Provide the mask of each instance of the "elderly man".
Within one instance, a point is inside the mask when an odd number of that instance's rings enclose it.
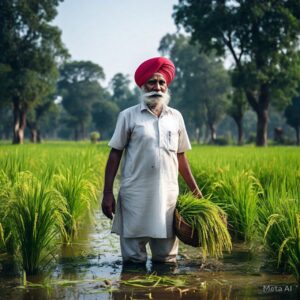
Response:
[[[169,96],[168,87],[174,78],[175,74],[174,64],[168,59],[163,57],[155,57],[144,62],[138,67],[135,73],[135,81],[142,91],[141,103],[135,106],[126,109],[119,114],[114,134],[109,143],[111,150],[106,167],[105,176],[104,194],[102,204],[103,213],[110,219],[114,218],[112,231],[120,236],[121,249],[123,261],[142,262],[147,261],[146,244],[149,243],[152,254],[152,261],[165,262],[176,262],[176,257],[178,250],[178,241],[173,232],[173,216],[179,191],[178,184],[178,169],[193,194],[197,197],[203,197],[194,179],[184,152],[191,149],[183,118],[180,112],[168,106]],[[123,152],[124,156],[122,168],[120,189],[116,209],[113,191],[113,184]]]

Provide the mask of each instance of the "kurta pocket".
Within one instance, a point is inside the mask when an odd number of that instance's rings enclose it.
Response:
[[[168,132],[167,130],[167,146],[168,150],[173,152],[177,152],[178,148],[178,133],[177,131],[173,131],[169,130]]]

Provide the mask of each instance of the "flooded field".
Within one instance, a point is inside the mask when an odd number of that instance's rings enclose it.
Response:
[[[117,235],[110,234],[110,221],[106,220],[98,211],[93,224],[86,224],[86,228],[80,231],[80,236],[71,246],[61,247],[58,260],[50,271],[42,276],[27,277],[26,282],[6,256],[0,257],[0,299],[151,299],[295,299],[299,298],[299,288],[293,276],[279,274],[268,265],[268,258],[259,250],[254,247],[251,251],[242,244],[234,244],[234,248],[231,254],[227,254],[219,261],[209,260],[203,263],[199,250],[181,245],[177,264],[152,264],[150,258],[146,265],[122,265]]]
[[[208,259],[204,261],[199,250],[181,244],[177,264],[153,264],[149,258],[146,265],[122,265],[118,236],[110,234],[111,223],[99,212],[99,201],[103,187],[103,175],[109,149],[105,144],[96,145],[67,143],[28,145],[18,149],[2,145],[0,159],[0,299],[8,300],[31,299],[219,299],[300,299],[298,284],[300,276],[299,243],[300,213],[300,163],[298,149],[286,147],[280,148],[257,149],[248,147],[239,148],[197,147],[188,155],[194,176],[204,195],[212,195],[211,200],[225,210],[233,242],[233,251],[219,260]],[[186,191],[186,186],[180,179],[180,188],[182,196]],[[118,193],[118,178],[114,186],[116,195]]]

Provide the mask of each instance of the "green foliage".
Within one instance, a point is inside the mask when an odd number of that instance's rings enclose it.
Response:
[[[138,104],[138,97],[136,97],[135,93],[130,90],[130,80],[128,79],[128,75],[125,75],[121,73],[116,73],[118,74],[115,74],[110,83],[113,92],[112,99],[118,106],[120,110],[124,110],[124,109],[134,105]]]
[[[201,127],[204,123],[209,130],[213,131],[218,123],[223,117],[225,113],[228,101],[227,94],[229,90],[229,78],[227,73],[223,67],[221,61],[217,60],[213,53],[206,55],[199,52],[199,44],[190,44],[190,38],[180,34],[168,34],[161,39],[159,50],[163,55],[168,55],[174,63],[176,67],[176,76],[174,81],[171,86],[172,92],[172,100],[176,106],[180,108],[187,120],[191,120],[194,127]],[[212,140],[215,140],[214,131],[211,135]]]
[[[96,189],[93,183],[89,179],[87,174],[74,165],[69,168],[60,169],[57,174],[54,175],[53,180],[54,187],[61,197],[60,201],[65,203],[66,209],[65,213],[63,215],[64,225],[67,235],[67,241],[71,241],[78,233],[78,227],[81,221],[91,213],[97,202]]]
[[[232,245],[230,236],[226,226],[226,216],[220,207],[206,199],[196,199],[190,194],[180,195],[178,199],[176,208],[186,223],[190,225],[195,230],[197,230],[202,252],[204,259],[207,255],[217,257],[215,258],[222,257],[224,251],[231,251]]]
[[[222,171],[218,180],[218,181],[214,183],[212,193],[216,199],[216,203],[222,207],[228,216],[228,222],[232,229],[232,233],[236,239],[242,239],[248,241],[253,240],[257,234],[256,229],[258,224],[257,215],[258,217],[257,209],[259,198],[263,193],[263,190],[258,180],[254,177],[252,173],[244,171],[236,175],[231,172]]]
[[[218,204],[227,214],[231,232],[251,243],[261,243],[265,238],[265,248],[274,260],[275,266],[292,272],[299,279],[299,243],[298,233],[299,227],[298,222],[300,191],[300,163],[298,150],[290,147],[283,147],[263,149],[255,149],[251,147],[240,148],[228,147],[224,148],[208,147],[198,147],[188,154],[189,159],[194,176],[204,194],[213,196],[212,200]]]
[[[110,137],[112,133],[113,128],[114,128],[119,110],[119,108],[115,102],[111,101],[97,101],[97,102],[93,104],[92,111],[92,115],[93,121],[97,129],[102,133],[106,134],[106,137]]]
[[[54,241],[59,233],[64,234],[64,222],[61,213],[65,211],[64,202],[60,201],[56,193],[50,190],[29,172],[21,172],[17,174],[17,179],[14,185],[13,190],[12,197],[9,201],[6,213],[10,225],[17,251],[20,252],[22,268],[29,274],[35,274],[42,267],[50,261],[52,253],[55,248]]]
[[[92,132],[90,134],[90,139],[92,143],[96,143],[100,138],[100,133],[96,131]]]
[[[101,67],[89,61],[73,61],[62,66],[60,70],[61,76],[58,85],[59,94],[62,96],[62,104],[65,109],[70,115],[72,119],[72,126],[74,126],[75,134],[75,140],[85,137],[85,128],[91,118],[92,105],[97,101],[102,100],[105,92],[97,80],[104,79],[104,74]]]
[[[270,183],[267,189],[268,201],[261,202],[260,213],[261,231],[262,231],[267,248],[277,266],[284,270],[292,271],[296,276],[299,281],[300,279],[300,218],[299,214],[300,204],[299,176],[292,178],[294,179],[285,177],[283,181],[275,180]]]
[[[284,1],[214,1],[180,0],[179,4],[175,6],[174,18],[177,25],[182,25],[192,36],[193,41],[198,42],[201,48],[205,51],[215,50],[218,55],[224,57],[226,52],[230,53],[234,62],[234,70],[232,74],[232,82],[235,87],[244,89],[249,104],[257,114],[258,118],[256,143],[260,146],[266,145],[268,112],[270,102],[281,108],[287,105],[296,90],[299,80],[299,54],[297,49],[298,37],[300,33],[300,5],[298,0]]]
[[[293,97],[292,104],[288,106],[285,110],[285,115],[287,124],[294,128],[296,132],[296,137],[297,145],[300,145],[300,98],[299,96],[294,98]]]
[[[36,273],[47,265],[57,253],[57,243],[64,241],[71,242],[78,231],[83,220],[92,219],[94,209],[98,207],[97,202],[99,190],[102,189],[105,158],[109,151],[101,151],[93,145],[84,144],[76,146],[72,144],[58,144],[28,145],[23,148],[13,148],[1,145],[0,159],[0,251],[15,254],[22,266],[28,274]]]
[[[14,106],[15,121],[14,128],[14,143],[23,143],[23,132],[26,125],[25,116],[28,108],[33,107],[44,97],[53,92],[55,88],[58,75],[57,65],[59,60],[66,58],[67,52],[61,41],[61,33],[58,28],[49,24],[55,17],[57,13],[56,8],[61,1],[59,0],[49,0],[41,1],[36,0],[32,1],[1,1],[0,6],[0,50],[1,54],[0,63],[0,87],[1,89],[0,102],[7,101],[13,102]]]

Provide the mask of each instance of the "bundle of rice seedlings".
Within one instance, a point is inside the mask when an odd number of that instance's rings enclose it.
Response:
[[[191,227],[191,235],[197,234],[196,235],[198,239],[198,244],[201,245],[203,257],[206,258],[207,255],[215,257],[222,257],[223,251],[231,251],[232,245],[230,235],[227,229],[226,216],[223,210],[215,204],[204,198],[200,199],[195,199],[191,193],[179,196],[176,208],[178,212],[183,219],[185,223]],[[177,234],[179,238],[181,237]]]

